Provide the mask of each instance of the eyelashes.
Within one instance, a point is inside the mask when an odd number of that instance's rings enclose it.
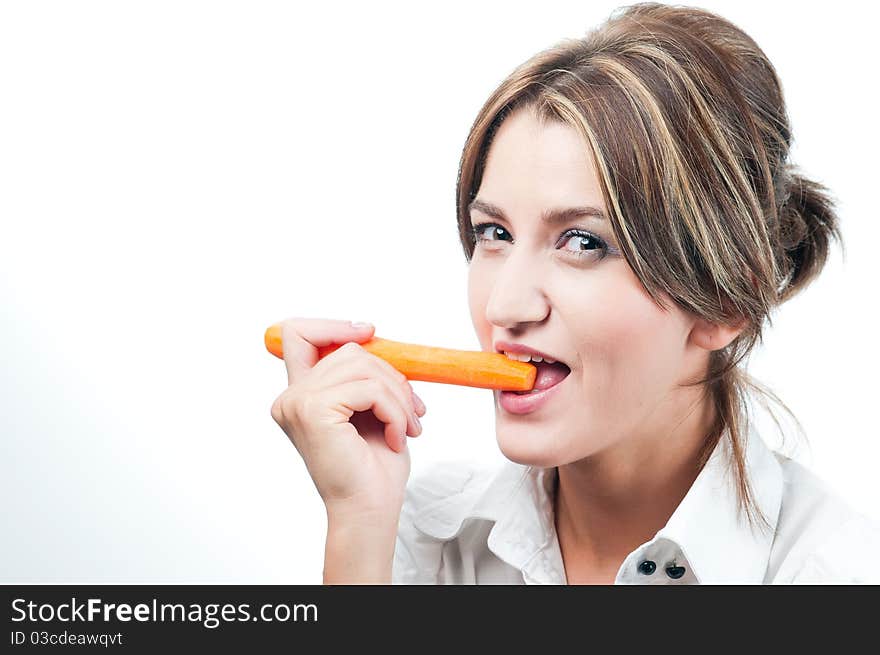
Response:
[[[607,255],[610,249],[607,243],[600,237],[587,231],[578,229],[569,229],[562,234],[557,242],[557,246],[566,244],[576,237],[580,238],[580,245],[594,245],[594,248],[583,250],[573,250],[562,248],[572,255],[577,259],[602,259]],[[499,232],[510,234],[504,227],[496,223],[486,222],[469,226],[468,231],[471,243],[477,246],[481,242],[488,242],[499,241],[504,239],[487,238],[483,236],[489,227],[494,228],[492,234],[497,236]]]

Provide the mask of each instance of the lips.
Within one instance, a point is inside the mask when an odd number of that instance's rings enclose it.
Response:
[[[534,413],[545,407],[552,406],[553,398],[557,397],[564,393],[565,387],[564,380],[568,377],[568,373],[561,371],[562,375],[558,372],[551,372],[546,376],[538,376],[535,381],[542,380],[542,384],[551,381],[551,386],[541,389],[536,386],[533,390],[526,392],[508,391],[502,390],[497,392],[497,404],[508,415],[526,415]],[[556,365],[544,365],[549,369]],[[540,370],[542,364],[536,364]]]

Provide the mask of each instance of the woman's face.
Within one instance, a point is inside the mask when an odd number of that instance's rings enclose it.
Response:
[[[520,110],[506,118],[493,141],[476,199],[502,210],[503,218],[471,208],[471,225],[493,224],[479,228],[467,284],[471,316],[483,351],[495,352],[498,340],[521,343],[568,364],[572,371],[539,408],[527,413],[510,413],[500,403],[500,391],[494,391],[497,439],[504,456],[519,463],[554,467],[605,451],[637,452],[636,448],[651,447],[677,426],[695,397],[675,385],[705,371],[707,351],[688,344],[693,320],[664,297],[670,309],[666,312],[652,301],[623,257],[607,220],[586,216],[545,224],[540,217],[550,210],[584,206],[597,208],[607,215],[592,157],[576,130],[560,123],[541,124],[529,110]],[[650,455],[640,450],[639,460]]]

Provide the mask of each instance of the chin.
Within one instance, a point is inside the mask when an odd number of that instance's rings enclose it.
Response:
[[[520,435],[510,434],[497,434],[496,439],[502,454],[508,459],[516,463],[544,468],[558,466],[561,462],[560,454],[556,452],[556,448],[548,440],[534,439],[534,430],[526,430],[527,434]]]

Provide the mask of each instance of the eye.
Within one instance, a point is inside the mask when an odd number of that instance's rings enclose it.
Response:
[[[602,239],[588,232],[577,230],[570,230],[563,235],[562,240],[565,244],[573,244],[573,248],[563,248],[580,256],[584,256],[593,251],[599,251],[604,254],[608,247]]]
[[[603,239],[587,231],[571,229],[565,232],[560,238],[559,244],[572,245],[561,249],[572,254],[577,258],[594,257],[593,253],[598,253],[600,259],[608,253],[609,247]],[[495,223],[481,223],[470,227],[470,233],[475,246],[482,242],[499,241],[504,236],[510,237],[510,233],[503,227]]]
[[[482,224],[473,225],[470,229],[473,242],[488,241],[492,241],[499,240],[492,237],[504,234],[510,236],[506,229],[499,225],[494,223],[480,223]],[[483,236],[487,234],[491,236]]]

